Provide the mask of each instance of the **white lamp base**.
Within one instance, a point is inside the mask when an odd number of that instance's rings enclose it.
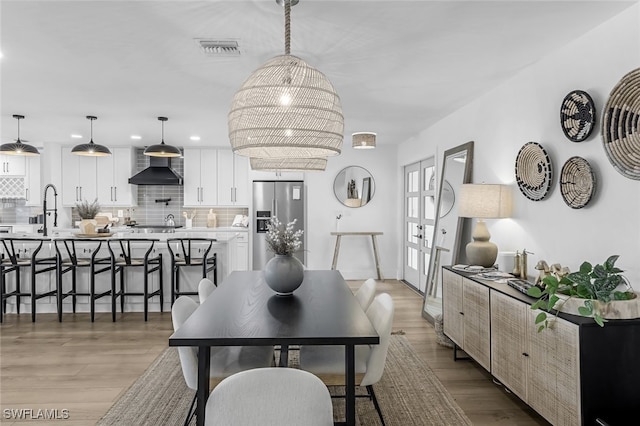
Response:
[[[469,264],[487,267],[492,267],[495,263],[498,253],[498,249],[496,245],[488,240],[490,239],[490,234],[485,222],[479,219],[478,221],[472,235],[474,241],[467,244],[466,249],[466,254]]]

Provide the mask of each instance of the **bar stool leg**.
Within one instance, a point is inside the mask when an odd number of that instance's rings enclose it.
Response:
[[[118,296],[120,300],[121,313],[124,313],[124,305],[125,281],[124,277],[125,273],[125,269],[124,267],[120,267],[120,292]]]
[[[159,264],[158,268],[159,278],[159,284],[160,306],[160,312],[163,312],[163,306],[164,302],[163,289],[164,288],[163,283],[163,275],[162,266],[163,264],[162,255],[160,252],[159,257]]]
[[[144,307],[144,321],[146,322],[148,318],[148,299],[149,295],[148,286],[148,269],[149,269],[147,264],[145,261],[144,268],[144,282],[143,295],[144,301],[143,299]]]
[[[21,291],[20,268],[18,267],[17,266],[15,270],[16,274],[16,311],[19,316],[20,312],[20,305],[21,305],[20,301],[21,297],[20,295]]]
[[[31,310],[32,322],[36,322],[36,300],[37,302],[36,293],[36,277],[35,264],[32,263],[30,270],[31,274]]]
[[[176,297],[176,282],[175,277],[177,269],[175,262],[175,261],[172,257],[171,262],[171,290],[172,294],[171,299],[171,303],[172,307],[175,301]]]
[[[116,322],[116,300],[117,296],[116,289],[116,280],[117,268],[114,273],[111,274],[111,302],[112,318],[112,322]],[[122,272],[122,268],[120,271]],[[122,274],[121,277],[122,279]]]
[[[7,306],[5,295],[6,291],[5,276],[4,267],[0,267],[0,323],[2,323],[4,314],[6,311],[6,304]]]
[[[94,322],[95,318],[95,267],[92,262],[90,269],[90,316],[91,322]],[[75,273],[75,267],[74,269],[74,275]]]
[[[59,322],[62,322],[62,304],[63,298],[62,293],[63,295],[62,284],[62,267],[60,258],[56,256],[56,288],[57,308],[58,318]]]

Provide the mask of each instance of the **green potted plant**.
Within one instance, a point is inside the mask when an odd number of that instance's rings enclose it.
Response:
[[[85,200],[80,203],[76,203],[76,210],[81,219],[79,226],[81,234],[95,234],[96,232],[97,221],[94,219],[100,210],[100,205],[96,198],[93,202],[89,202]]]
[[[612,255],[602,264],[593,265],[585,260],[580,267],[579,271],[567,274],[559,279],[555,275],[550,275],[543,278],[543,288],[535,286],[528,289],[528,295],[539,299],[530,308],[545,310],[536,316],[535,323],[539,325],[538,331],[548,328],[550,324],[548,313],[555,309],[557,314],[561,311],[593,318],[596,323],[602,327],[607,319],[620,318],[635,318],[640,315],[637,295],[632,290],[627,280],[622,274],[623,270],[614,266],[620,255]],[[619,301],[631,301],[636,301],[633,305],[625,305],[615,304]]]

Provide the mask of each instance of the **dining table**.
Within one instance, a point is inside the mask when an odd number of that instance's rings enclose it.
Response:
[[[291,345],[340,345],[345,347],[345,419],[335,424],[355,425],[356,376],[355,365],[355,346],[379,344],[379,336],[342,276],[338,270],[305,270],[302,285],[290,296],[277,295],[265,282],[262,271],[234,271],[223,280],[218,287],[169,338],[169,347],[189,346],[198,348],[197,425],[204,425],[206,401],[209,395],[210,348],[217,346],[271,346],[282,345],[283,349]]]

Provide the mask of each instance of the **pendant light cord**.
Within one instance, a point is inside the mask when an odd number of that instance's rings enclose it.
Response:
[[[288,55],[290,54],[290,17],[291,3],[290,5],[291,0],[284,0],[285,6],[284,4],[285,16],[285,54]]]
[[[20,121],[21,117],[19,116],[17,116],[17,142],[20,143]]]

